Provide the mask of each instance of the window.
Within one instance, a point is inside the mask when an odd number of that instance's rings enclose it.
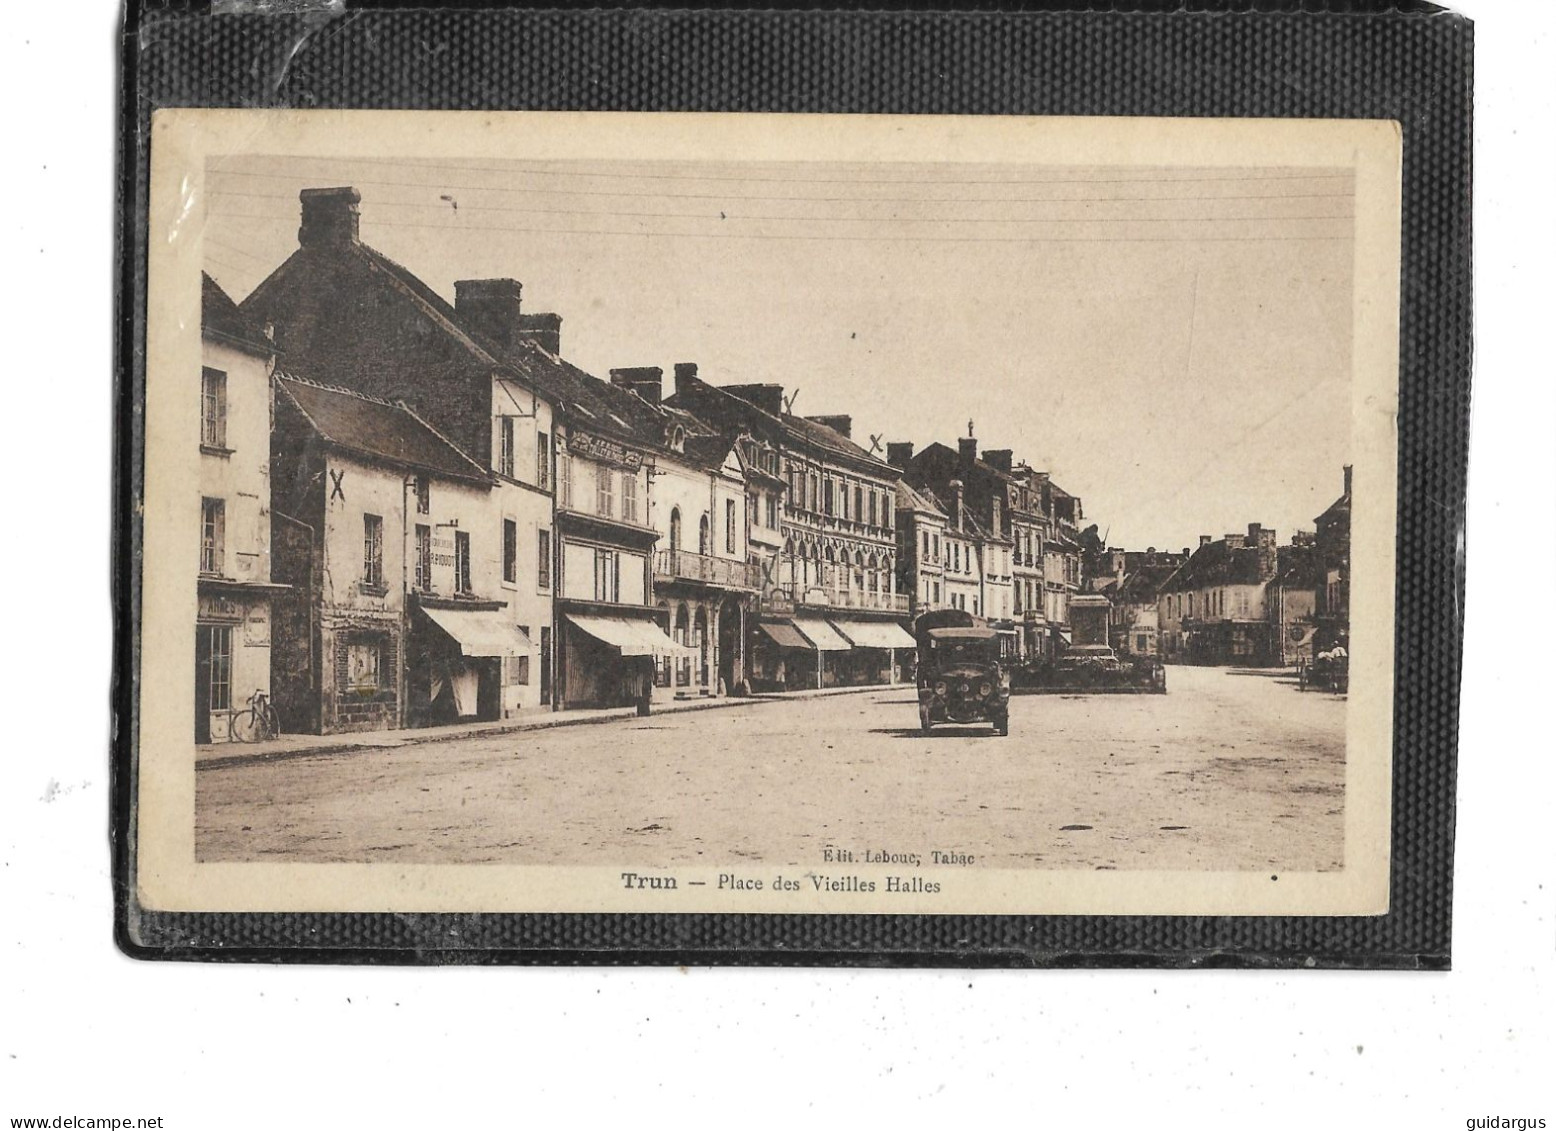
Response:
[[[854,488],[854,493],[853,514],[856,521],[863,521],[864,517],[864,495],[862,486],[856,485]],[[872,492],[872,503],[874,501]],[[873,515],[871,521],[874,522]]]
[[[894,525],[894,510],[887,495],[883,494],[881,497],[882,520],[881,525],[888,531],[893,529]]]
[[[363,583],[367,588],[383,588],[383,521],[380,515],[364,514],[363,567]]]
[[[499,433],[500,437],[498,470],[504,475],[513,478],[515,473],[515,446],[514,419],[509,416],[499,417]]]
[[[835,483],[830,479],[826,479],[823,485],[823,504],[822,509],[824,514],[831,515],[834,513],[834,493]]]
[[[511,584],[517,582],[517,525],[515,521],[510,519],[504,519],[502,531],[503,563],[503,580]]]
[[[224,567],[224,530],[225,504],[223,499],[203,498],[202,504],[200,573],[220,576]]]
[[[558,505],[563,508],[572,508],[572,460],[570,454],[559,454],[557,461],[558,465]]]
[[[605,549],[595,549],[594,595],[596,600],[616,603],[619,593],[619,578],[620,558],[617,552]]]
[[[357,694],[374,694],[381,689],[381,644],[377,641],[353,641],[346,644],[346,659],[347,691]]]
[[[933,553],[932,560],[938,563],[941,559],[941,542],[939,534],[935,534],[933,541]]]
[[[923,531],[923,555],[926,560],[930,559],[930,536],[928,531]]]
[[[510,657],[507,672],[509,685],[528,685],[530,681],[530,658],[528,654]],[[518,630],[527,638],[529,634],[529,626],[521,625]]]
[[[551,534],[549,530],[538,530],[537,535],[537,586],[542,589],[549,589],[551,584]]]
[[[414,484],[416,500],[416,514],[421,515],[426,515],[430,513],[430,479],[424,475],[416,475]]]
[[[464,594],[471,592],[471,556],[470,537],[468,532],[456,531],[455,536],[455,591]]]
[[[603,517],[613,517],[615,508],[614,494],[615,486],[615,474],[607,467],[600,465],[596,465],[596,513]]]
[[[201,630],[209,634],[210,669],[209,682],[209,709],[213,712],[231,710],[232,650],[232,630],[230,626],[202,626]]]
[[[431,527],[418,523],[415,528],[415,561],[414,584],[417,591],[428,592],[432,590],[432,550]]]
[[[879,501],[877,494],[872,491],[869,498],[869,520],[870,525],[877,525],[879,517],[878,513]]]
[[[733,555],[736,551],[737,543],[736,524],[737,506],[735,500],[726,500],[725,513],[725,535],[726,553]]]
[[[637,492],[637,480],[636,475],[630,472],[624,472],[621,479],[621,492],[622,512],[621,517],[625,521],[634,523],[638,522]]]
[[[709,555],[711,551],[711,535],[709,517],[705,512],[699,520],[699,540],[698,553],[705,556]]]
[[[777,530],[779,526],[778,509],[778,499],[776,494],[769,494],[765,496],[766,514],[766,525],[769,529]]]
[[[550,489],[550,436],[543,432],[538,432],[536,438],[536,485],[543,489]]]
[[[202,375],[202,421],[201,442],[203,446],[219,449],[226,449],[226,373],[215,369],[205,368]]]

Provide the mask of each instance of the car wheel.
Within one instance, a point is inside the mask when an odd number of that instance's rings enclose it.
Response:
[[[996,732],[1001,736],[1008,736],[1009,732],[1009,719],[1008,714],[998,717],[994,722]]]
[[[932,728],[932,723],[930,713],[924,709],[920,709],[920,719],[921,731],[928,734]]]

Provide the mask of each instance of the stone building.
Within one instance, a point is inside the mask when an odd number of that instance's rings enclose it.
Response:
[[[200,435],[187,441],[199,445],[199,552],[195,635],[194,738],[199,743],[229,740],[233,720],[256,691],[272,692],[272,602],[285,588],[272,579],[270,474],[271,380],[276,350],[262,323],[242,315],[229,296],[206,274],[202,276],[200,412]]]
[[[763,582],[757,631],[752,636],[753,680],[761,687],[807,687],[890,682],[897,674],[897,651],[914,645],[902,626],[909,612],[908,595],[897,591],[896,470],[851,441],[852,420],[846,416],[800,417],[785,409],[782,386],[772,384],[715,386],[699,378],[694,364],[676,366],[676,388],[669,405],[698,417],[716,430],[740,433],[777,452],[783,481],[782,545]]]
[[[898,590],[910,597],[910,613],[913,620],[925,613],[950,606],[947,593],[945,555],[949,517],[943,507],[926,491],[919,491],[899,480],[896,490],[898,552],[897,556]]]
[[[1343,494],[1316,519],[1315,540],[1320,574],[1315,617],[1318,630],[1315,642],[1318,651],[1330,650],[1338,644],[1349,650],[1350,529],[1351,521],[1352,466],[1346,465],[1343,470]]]
[[[275,703],[285,730],[331,733],[506,717],[522,709],[532,677],[532,627],[512,622],[503,584],[515,573],[512,543],[495,520],[495,478],[408,408],[355,392],[279,375],[276,381],[271,483],[276,527],[275,573],[291,586],[275,621]]]
[[[1219,541],[1202,534],[1199,546],[1162,586],[1158,596],[1159,633],[1163,660],[1193,664],[1257,666],[1278,662],[1278,650],[1272,638],[1266,592],[1280,570],[1276,532],[1253,522],[1245,534],[1229,534]]]

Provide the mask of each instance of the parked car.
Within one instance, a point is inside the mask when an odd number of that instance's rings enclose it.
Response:
[[[917,684],[921,730],[928,733],[936,723],[969,724],[988,720],[999,735],[1009,734],[1010,673],[1002,662],[999,634],[982,620],[959,610],[941,610],[924,614],[915,624],[917,643]]]

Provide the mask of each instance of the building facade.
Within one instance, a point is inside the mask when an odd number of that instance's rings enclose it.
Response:
[[[1315,644],[1319,651],[1332,650],[1336,645],[1349,649],[1349,598],[1351,561],[1350,538],[1351,519],[1352,467],[1347,464],[1343,470],[1343,494],[1316,519],[1315,541],[1320,572],[1315,613],[1317,632]]]
[[[1198,548],[1164,583],[1158,597],[1158,615],[1162,657],[1165,661],[1207,665],[1259,666],[1278,662],[1278,648],[1272,638],[1270,612],[1266,602],[1269,587],[1278,574],[1279,556],[1275,531],[1252,523],[1246,535],[1229,534],[1219,541],[1202,534]]]
[[[900,480],[896,488],[898,551],[897,557],[898,591],[909,595],[911,617],[915,620],[924,613],[949,607],[944,556],[948,518],[947,513],[928,491],[916,490]]]
[[[194,736],[197,743],[229,741],[236,713],[247,710],[249,697],[260,690],[270,694],[273,601],[285,588],[273,581],[270,482],[271,377],[276,350],[262,324],[244,315],[208,274],[202,277],[199,493],[199,549],[195,653]]]

